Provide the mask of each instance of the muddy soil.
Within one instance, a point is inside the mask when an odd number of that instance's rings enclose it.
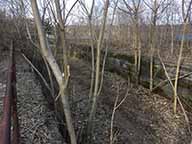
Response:
[[[126,80],[119,76],[115,74],[109,72],[105,72],[104,78],[104,82],[101,94],[98,98],[98,105],[95,122],[94,140],[94,144],[105,144],[109,143],[111,118],[112,113],[116,97],[119,95],[119,102],[124,98],[127,92],[127,97],[120,107],[116,110],[113,129],[114,135],[114,139],[116,144],[190,144],[191,138],[188,128],[182,112],[179,107],[178,110],[177,115],[173,115],[172,108],[172,102],[163,97],[156,94],[152,94],[146,89],[140,86],[135,86],[130,83]],[[71,94],[71,105],[73,112],[73,117],[76,124],[75,126],[78,132],[77,133],[81,133],[82,125],[84,125],[87,118],[87,113],[89,110],[87,109],[90,80],[90,64],[78,59],[71,59],[71,78],[70,82]]]

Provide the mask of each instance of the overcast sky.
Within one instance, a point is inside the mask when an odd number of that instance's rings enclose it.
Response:
[[[78,21],[79,19],[79,17],[83,17],[83,12],[82,12],[80,7],[79,4],[73,9],[72,14],[74,15],[68,20],[71,21]],[[106,0],[96,0],[96,5],[97,9],[96,13],[97,12],[103,8],[103,2]],[[68,11],[74,3],[77,0],[66,0],[66,8],[67,10],[65,11]],[[183,0],[175,0],[180,8],[176,10],[178,11],[177,12],[181,14],[181,1]],[[85,1],[87,7],[90,8],[92,3],[92,0],[83,0],[81,1]],[[7,1],[9,0],[0,0],[0,5],[1,9],[3,7],[2,5]],[[41,3],[45,0],[37,0],[39,7],[41,10],[41,6],[40,2]],[[150,15],[150,10],[148,9],[149,10],[146,9],[145,13],[147,13],[147,11],[149,12],[148,15],[149,17]],[[29,6],[28,6],[30,9],[30,0],[26,0],[29,2]],[[29,12],[29,16],[31,17],[32,16]],[[151,0],[144,0],[146,1],[150,1],[151,3]],[[124,0],[118,0],[122,2]],[[109,12],[109,14],[111,10],[112,11],[110,8]],[[157,1],[161,1],[163,0],[159,0]],[[190,0],[185,0],[188,1]],[[113,0],[109,0],[111,1]],[[85,15],[84,16],[85,18]]]

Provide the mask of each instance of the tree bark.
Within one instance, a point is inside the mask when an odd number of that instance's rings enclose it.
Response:
[[[74,134],[74,130],[72,122],[72,120],[71,116],[69,103],[67,98],[65,95],[65,91],[64,87],[68,81],[64,81],[62,75],[62,73],[52,53],[50,48],[49,47],[47,39],[45,35],[45,33],[42,25],[38,8],[36,0],[31,0],[31,4],[34,18],[37,29],[38,34],[40,42],[41,50],[42,54],[45,58],[49,64],[54,75],[56,79],[60,89],[61,99],[62,102],[65,115],[66,122],[67,124],[67,128],[70,136],[71,142],[72,144],[76,144],[76,139]]]
[[[154,58],[153,60],[156,44],[156,29],[157,13],[158,11],[157,0],[154,0],[152,12],[152,17],[151,32],[151,43],[150,58],[150,85],[149,87],[151,92],[153,88],[153,66]]]
[[[108,10],[109,4],[109,0],[106,0],[105,3],[103,16],[102,25],[100,32],[99,37],[97,44],[97,48],[96,52],[97,50],[96,57],[96,67],[95,80],[93,96],[91,109],[90,114],[88,120],[87,128],[88,140],[87,142],[89,143],[92,137],[92,134],[94,125],[95,113],[96,113],[97,101],[98,94],[100,81],[100,67],[101,61],[100,63],[101,53],[101,49],[104,36],[106,23],[107,19]]]
[[[62,17],[60,5],[59,0],[55,0],[55,4],[57,13],[57,17],[59,24],[59,33],[61,38],[61,42],[63,51],[63,57],[64,73],[64,81],[67,81],[68,77],[69,77],[68,66],[67,49],[65,37],[65,27],[64,22],[65,24],[65,18],[63,19]],[[70,108],[69,104],[65,102],[68,102],[68,95],[69,93],[67,87],[63,92],[63,97],[67,100],[62,100],[65,107],[66,106],[68,107],[64,109],[65,111],[66,120],[68,127],[68,131],[70,136],[71,144],[75,144],[77,143],[76,141],[76,137],[74,127],[73,127],[71,115]]]

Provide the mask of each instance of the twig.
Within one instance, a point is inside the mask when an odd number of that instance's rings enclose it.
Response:
[[[177,99],[182,110],[185,118],[185,120],[188,126],[188,129],[191,135],[191,133],[189,121],[189,119],[182,104],[179,97],[177,95]],[[163,67],[166,75],[171,86],[174,92],[174,88],[175,88],[169,76],[165,66],[160,56],[159,52],[158,51],[158,56]]]
[[[119,89],[120,89],[118,85],[118,87],[117,94],[113,109],[112,116],[111,117],[111,121],[110,136],[110,144],[113,144],[114,140],[113,127],[114,119],[116,110],[121,106],[126,99],[130,90],[132,87],[133,86],[128,87],[130,86],[127,86],[127,90],[125,95],[123,99],[119,102],[119,105],[118,102],[120,94],[119,93]],[[130,83],[129,80],[128,83]]]
[[[161,82],[152,89],[152,91],[153,91],[159,87],[163,86],[165,84],[170,80],[167,79]],[[180,79],[185,78],[191,75],[192,73],[192,72],[190,72],[188,73],[183,75],[178,78]],[[174,78],[169,79],[172,81],[176,79]]]
[[[181,107],[182,110],[184,114],[185,120],[186,120],[189,132],[191,134],[190,124],[189,123],[189,119],[183,106],[181,101],[179,97],[177,97],[178,102]]]
[[[108,38],[108,42],[106,46],[105,52],[102,65],[101,76],[100,85],[97,95],[100,95],[103,85],[104,74],[105,70],[105,66],[108,53],[108,49],[110,46],[111,37],[112,29],[113,24],[116,12],[117,7],[119,0],[118,0],[115,2],[115,6],[113,11],[112,20],[110,26]]]
[[[51,92],[51,88],[49,86],[47,82],[43,76],[39,71],[31,62],[22,52],[22,55],[24,58],[32,67],[38,74],[43,81],[48,90]]]

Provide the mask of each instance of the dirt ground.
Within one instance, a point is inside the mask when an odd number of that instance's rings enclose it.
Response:
[[[17,73],[16,71],[17,83],[16,82],[17,89],[17,97],[18,101],[17,105],[18,109],[18,113],[20,132],[20,143],[23,144],[64,144],[64,140],[59,130],[56,118],[54,112],[55,111],[50,110],[48,104],[45,97],[42,93],[41,87],[40,83],[36,80],[35,74],[31,69],[28,63],[23,59],[21,55],[16,56],[16,65]],[[0,113],[0,118],[2,118],[2,103],[5,92],[6,87],[7,69],[8,63],[7,59],[7,54],[6,54],[0,57],[0,63]]]
[[[189,144],[191,140],[191,137],[183,114],[179,108],[176,116],[173,114],[171,101],[166,99],[163,97],[156,94],[152,94],[146,89],[140,86],[134,86],[129,83],[124,79],[117,75],[109,72],[105,72],[104,78],[104,82],[102,92],[98,99],[98,105],[95,122],[94,143],[97,144],[105,144],[109,143],[111,118],[112,112],[117,95],[119,95],[119,102],[124,98],[126,94],[128,88],[128,93],[126,98],[120,107],[116,110],[113,129],[115,137],[115,143],[118,144]],[[84,61],[74,58],[71,62],[71,82],[70,80],[72,98],[71,96],[71,105],[73,108],[73,112],[74,121],[79,122],[75,125],[80,134],[81,126],[85,123],[87,116],[88,95],[89,91],[90,79],[90,70],[89,63],[85,63]],[[192,114],[188,113],[189,117]]]
[[[16,64],[17,71],[17,86],[18,108],[18,115],[20,124],[21,144],[63,144],[63,138],[59,130],[57,122],[54,111],[50,110],[49,107],[46,97],[42,94],[41,86],[39,82],[36,78],[34,73],[27,62],[21,56],[17,56],[17,66]]]
[[[182,112],[179,107],[176,117],[173,115],[172,108],[172,102],[156,94],[152,94],[146,89],[140,86],[135,86],[116,74],[108,72],[105,72],[104,78],[104,82],[101,94],[98,98],[96,118],[95,121],[94,140],[94,144],[108,144],[110,139],[111,119],[112,113],[116,97],[119,96],[118,104],[126,95],[127,97],[120,107],[116,110],[113,129],[114,135],[114,143],[117,144],[189,144],[191,140],[191,136]],[[18,112],[20,123],[21,143],[30,144],[45,144],[57,144],[64,143],[63,139],[58,129],[56,119],[53,111],[51,111],[45,98],[42,93],[40,84],[31,70],[30,66],[21,58],[17,57],[17,84],[18,106]],[[73,58],[70,62],[71,66],[71,73],[70,86],[71,94],[70,99],[74,124],[75,124],[76,132],[79,137],[82,127],[86,122],[89,109],[87,109],[88,103],[88,97],[90,82],[90,64],[78,59]],[[6,59],[0,61],[0,67],[6,66]],[[5,81],[5,77],[1,74],[1,83]],[[2,68],[0,73],[5,75],[6,74]],[[191,117],[191,113],[187,112],[190,119]]]
[[[3,54],[2,56],[1,54],[0,61],[0,118],[1,118],[3,107],[3,103],[2,99],[3,99],[6,88],[6,84],[7,72],[8,63],[7,59],[8,55],[7,54]]]

